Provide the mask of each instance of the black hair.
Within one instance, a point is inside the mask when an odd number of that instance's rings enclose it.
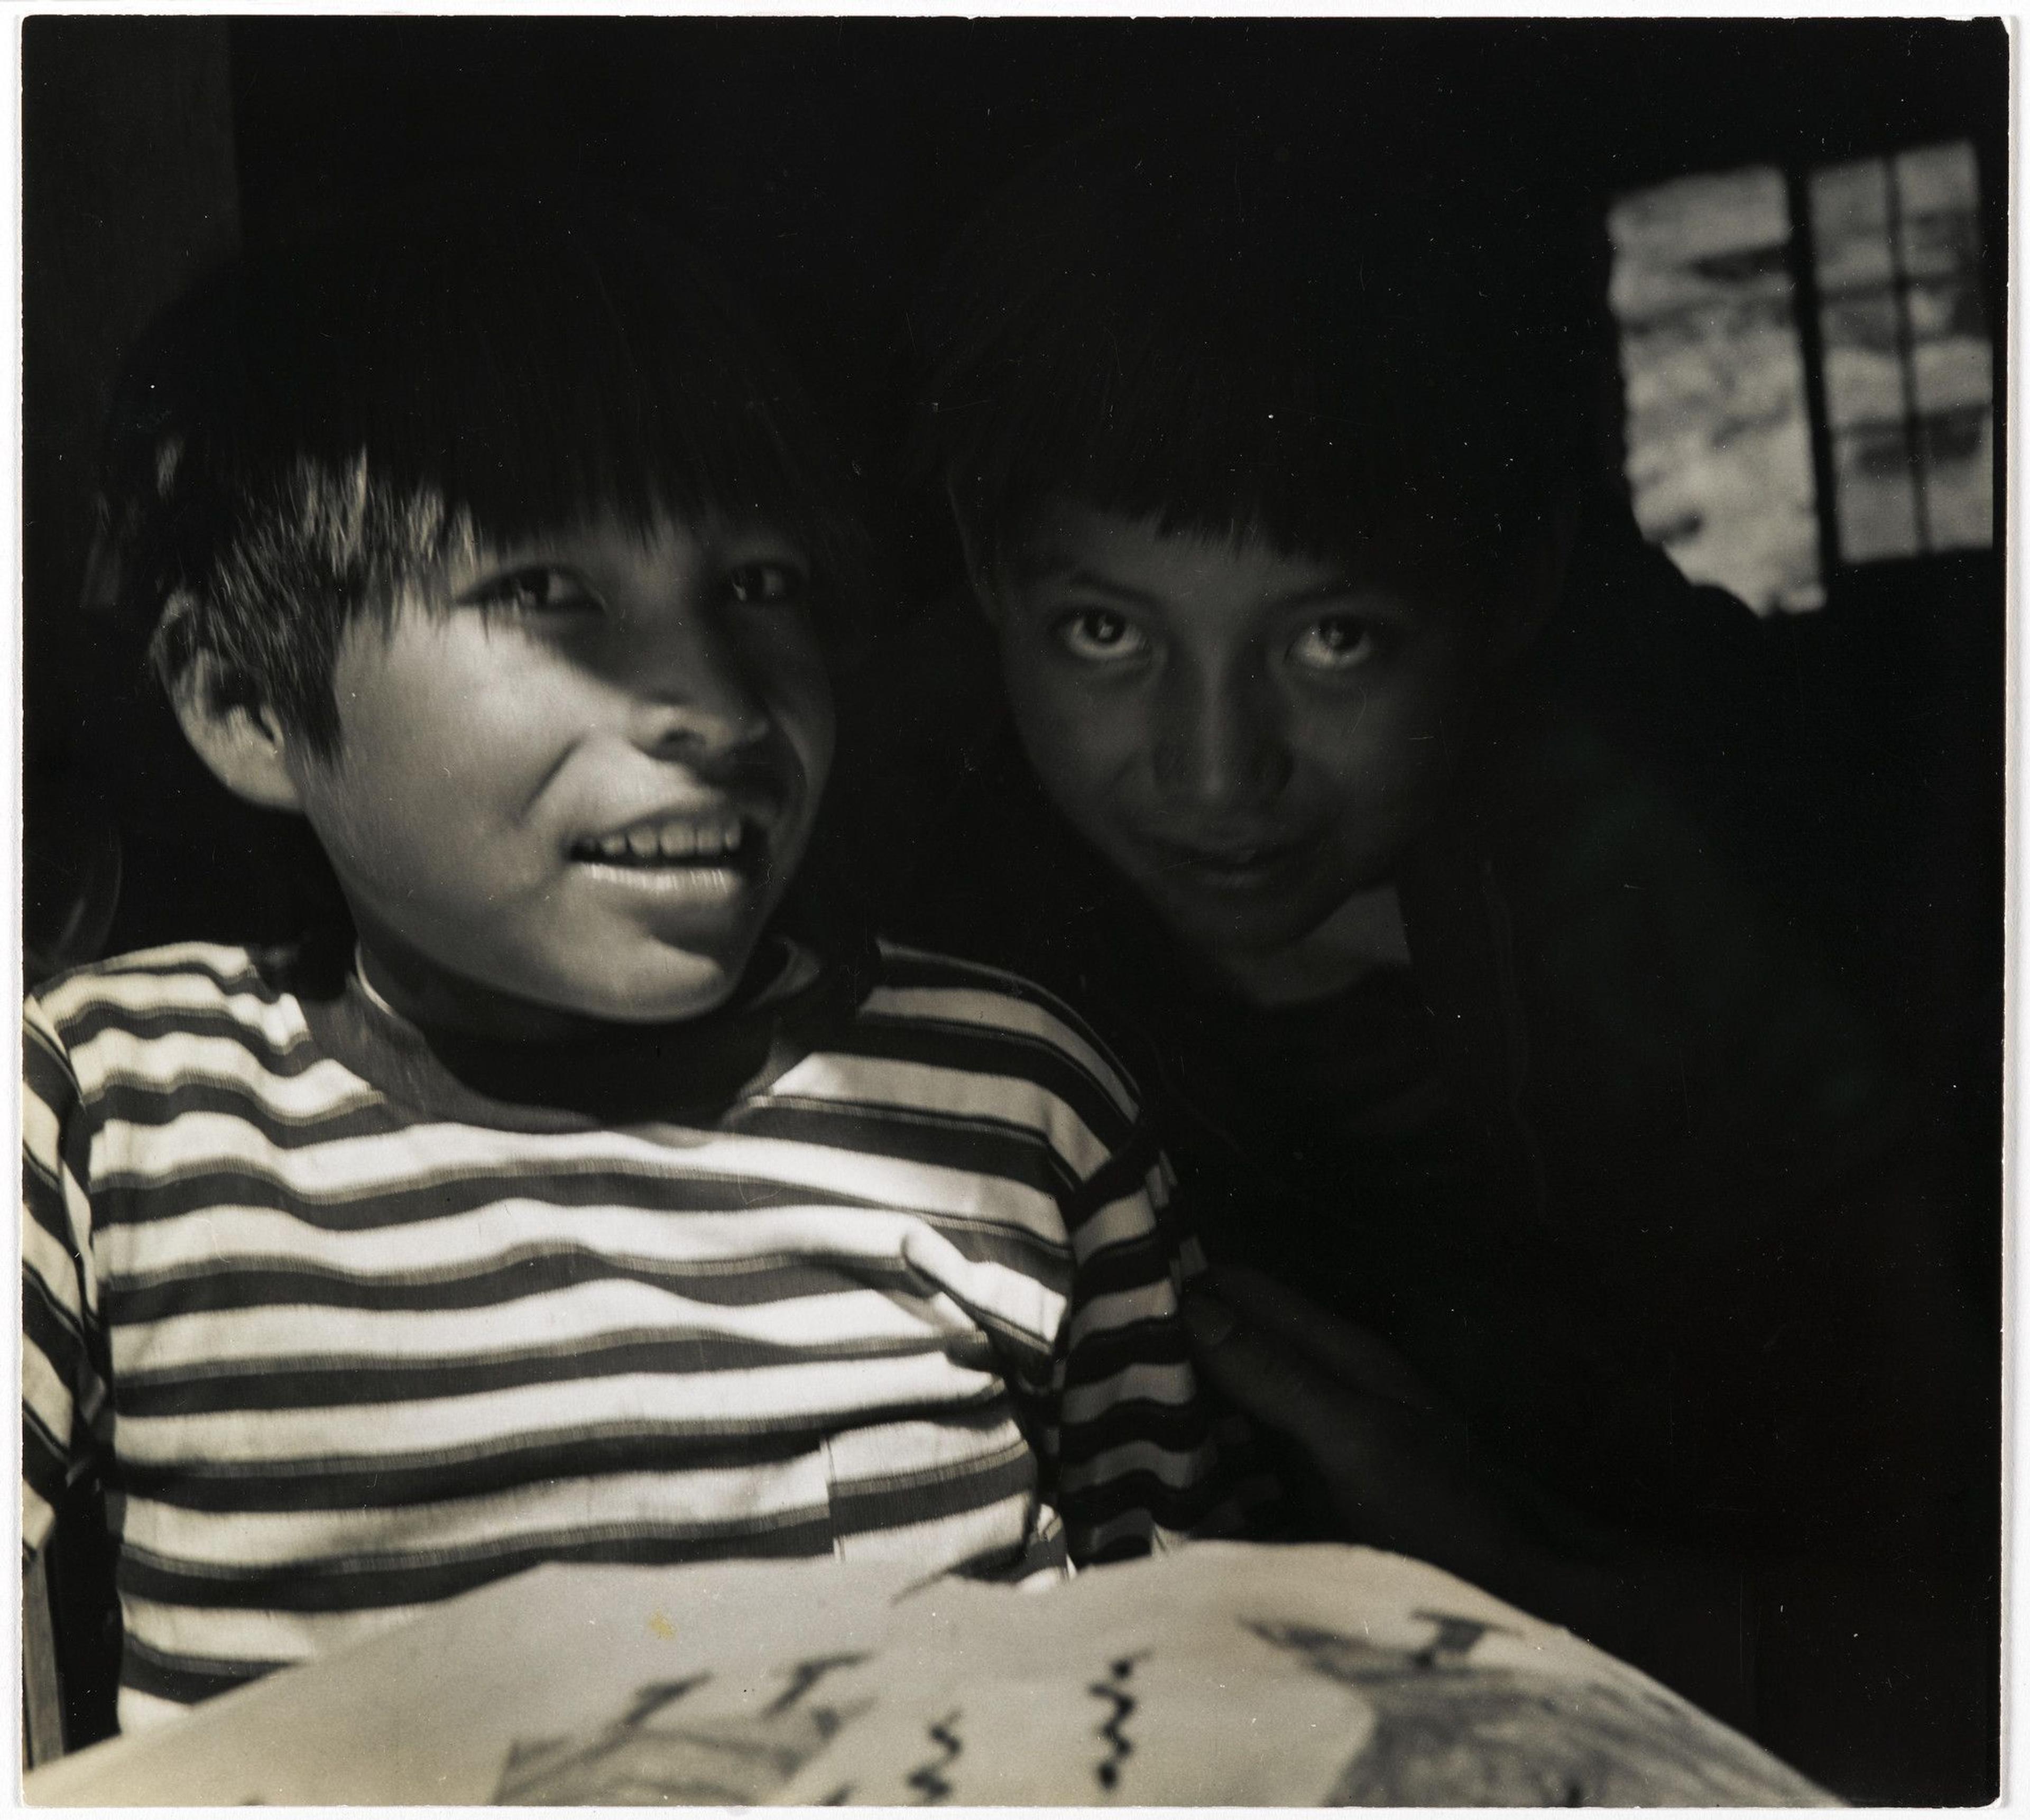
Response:
[[[964,526],[989,559],[1054,495],[1210,537],[1262,534],[1287,551],[1336,555],[1377,551],[1400,560],[1497,561],[1543,522],[1591,462],[1605,284],[1578,213],[1519,169],[1444,154],[1438,134],[1368,136],[1340,121],[1285,126],[1192,117],[1114,123],[1089,133],[1015,180],[963,235],[913,326],[926,349],[912,444],[919,477],[945,487]]]
[[[835,605],[854,592],[860,563],[853,514],[835,456],[799,388],[715,269],[652,221],[579,196],[505,192],[444,186],[318,221],[219,270],[170,310],[136,348],[118,387],[101,461],[105,533],[119,561],[123,607],[152,625],[157,670],[173,683],[200,652],[213,656],[228,686],[264,702],[313,750],[330,755],[339,737],[331,670],[344,628],[363,612],[390,613],[398,589],[463,548],[511,544],[564,530],[607,511],[644,528],[664,514],[686,522],[768,522],[805,544],[822,595]]]

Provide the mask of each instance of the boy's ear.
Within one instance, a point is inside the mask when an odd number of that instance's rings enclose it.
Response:
[[[983,546],[959,498],[957,488],[952,477],[947,474],[944,488],[952,521],[960,544],[969,585],[976,601],[990,622],[998,626],[1003,611]]]
[[[288,763],[289,741],[274,712],[207,652],[195,654],[169,685],[174,711],[186,738],[212,773],[236,796],[260,808],[299,813],[303,805]]]

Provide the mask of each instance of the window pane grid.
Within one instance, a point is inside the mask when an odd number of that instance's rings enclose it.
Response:
[[[1976,175],[1970,148],[1961,143],[1816,170],[1811,178],[1812,250],[1819,272],[1827,419],[1831,428],[1841,557],[1847,562],[1988,544],[1991,540],[1991,354],[1980,300]]]

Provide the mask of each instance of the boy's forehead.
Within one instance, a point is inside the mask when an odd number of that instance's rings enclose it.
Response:
[[[444,570],[478,566],[491,566],[544,558],[612,554],[634,559],[664,557],[690,558],[760,543],[801,549],[801,532],[762,514],[658,504],[641,512],[609,505],[512,526],[470,526],[467,536],[448,547]]]
[[[1041,580],[1096,565],[1187,568],[1214,563],[1271,566],[1338,566],[1335,558],[1285,551],[1251,527],[1222,530],[1165,523],[1162,513],[1133,514],[1069,498],[1048,500],[1025,521],[1005,547],[1005,560],[1020,580]]]
[[[1451,593],[1442,577],[1391,552],[1376,540],[1353,540],[1342,550],[1293,548],[1256,525],[1225,529],[1165,525],[1161,513],[1135,515],[1069,499],[1048,501],[1009,543],[1002,557],[1009,578],[1021,586],[1083,579],[1157,596],[1197,592],[1206,586],[1238,587],[1259,594],[1301,596],[1332,589],[1380,586],[1435,603]]]

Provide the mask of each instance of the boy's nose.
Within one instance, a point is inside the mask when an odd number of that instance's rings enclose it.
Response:
[[[655,638],[650,650],[639,652],[630,681],[630,736],[641,749],[658,756],[710,758],[735,752],[767,737],[773,722],[764,701],[727,641],[707,630],[690,629]]]
[[[1157,786],[1163,795],[1181,807],[1225,812],[1260,807],[1277,796],[1291,777],[1292,767],[1276,701],[1266,679],[1229,671],[1180,677],[1162,693],[1152,756]]]

